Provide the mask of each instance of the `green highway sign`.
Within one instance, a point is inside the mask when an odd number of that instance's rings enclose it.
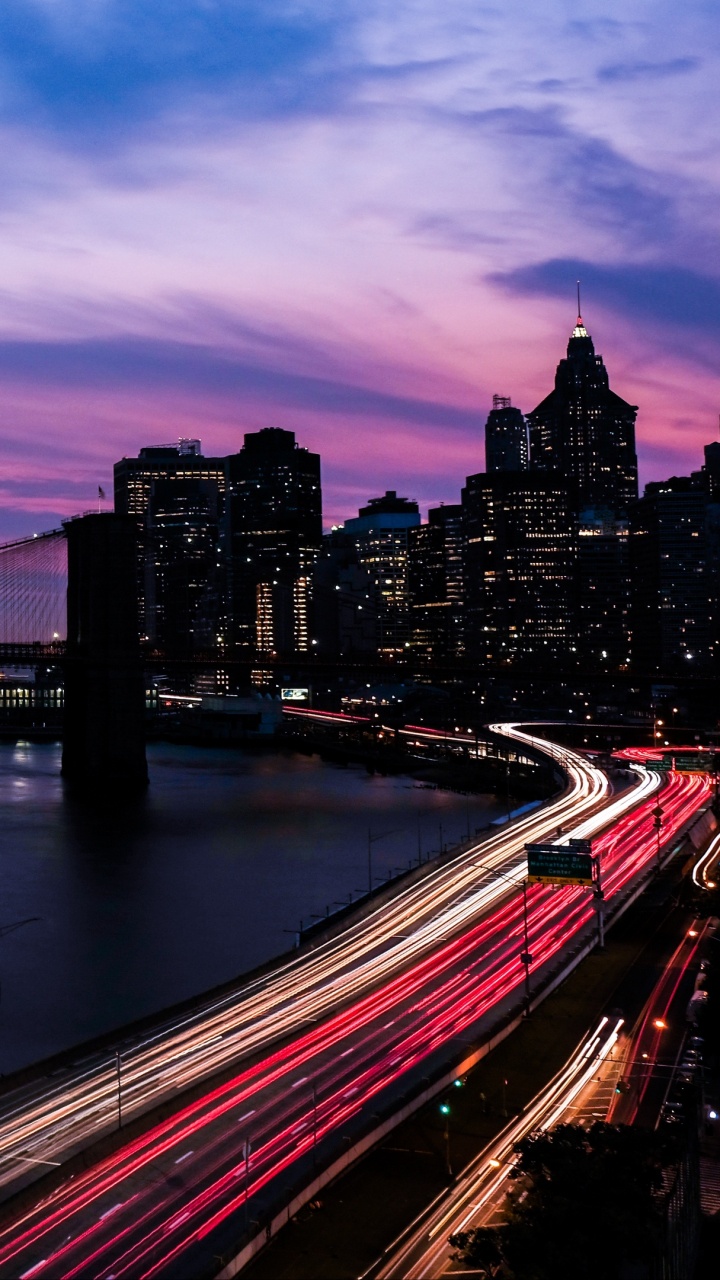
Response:
[[[547,844],[527,844],[526,849],[528,861],[528,879],[536,883],[567,885],[568,884],[593,886],[593,862],[590,842],[577,840],[565,845]]]

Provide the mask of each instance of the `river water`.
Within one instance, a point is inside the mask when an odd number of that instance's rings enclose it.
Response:
[[[143,798],[119,801],[116,808],[89,809],[66,797],[60,775],[60,745],[0,744],[0,927],[6,930],[0,938],[0,1070],[3,1074],[224,982],[288,948],[301,919],[325,912],[326,905],[366,889],[368,880],[368,828],[372,830],[373,875],[382,876],[422,852],[437,851],[441,838],[453,843],[500,812],[493,798],[425,789],[408,778],[371,776],[361,767],[342,768],[294,753],[265,754],[154,744],[147,750],[151,784]],[[40,918],[11,931],[6,927],[30,917]]]

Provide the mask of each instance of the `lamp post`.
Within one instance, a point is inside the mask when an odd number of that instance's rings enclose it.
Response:
[[[595,871],[594,905],[597,912],[598,922],[598,949],[604,950],[604,892],[602,888],[601,879],[600,859],[597,855],[593,860]]]
[[[400,829],[396,829],[383,833],[373,835],[370,828],[368,828],[367,862],[368,870],[368,893],[371,893],[373,888],[372,848],[374,843],[393,834],[397,833]]]
[[[318,1122],[317,1099],[317,1086],[313,1080],[312,1087],[313,1121],[313,1168],[317,1163],[317,1135]]]
[[[116,1059],[117,1095],[117,1104],[118,1130],[122,1128],[122,1110],[121,1087],[121,1057],[120,1050],[116,1049]]]
[[[525,971],[525,1008],[522,1017],[529,1018],[531,1011],[530,967],[533,962],[533,957],[529,949],[529,932],[527,898],[527,878],[521,881],[523,915],[523,938],[524,948],[519,957]],[[493,868],[483,866],[483,864],[473,864],[474,868],[479,869],[496,878],[506,880],[514,885],[518,884],[512,877]]]
[[[244,1191],[245,1227],[248,1228],[249,1211],[248,1207],[249,1197],[250,1158],[251,1148],[251,1142],[249,1137],[246,1137],[244,1148],[245,1184]]]
[[[661,865],[660,849],[661,841],[661,831],[663,823],[663,816],[664,810],[659,804],[651,811],[654,819],[654,827],[656,835],[656,855],[657,869],[659,872]]]
[[[439,1109],[444,1118],[444,1144],[446,1171],[449,1178],[453,1176],[451,1164],[450,1151],[450,1119],[451,1109],[448,1103],[444,1102],[440,1104]]]

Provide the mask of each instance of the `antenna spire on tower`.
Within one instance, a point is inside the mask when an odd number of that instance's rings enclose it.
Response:
[[[582,318],[581,317],[581,302],[580,285],[580,281],[578,278],[577,283],[577,292],[578,314],[578,319]]]

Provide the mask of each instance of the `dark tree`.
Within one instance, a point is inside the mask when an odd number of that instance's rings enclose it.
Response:
[[[662,1187],[662,1168],[673,1160],[675,1154],[664,1136],[625,1126],[614,1126],[598,1122],[586,1130],[580,1126],[562,1125],[550,1132],[531,1135],[516,1146],[517,1162],[511,1176],[513,1184],[508,1194],[503,1225],[494,1230],[480,1229],[450,1237],[458,1257],[474,1268],[484,1269],[488,1277],[503,1277],[509,1280],[578,1280],[618,1280],[629,1265],[650,1262],[661,1239],[661,1215],[655,1193]]]

